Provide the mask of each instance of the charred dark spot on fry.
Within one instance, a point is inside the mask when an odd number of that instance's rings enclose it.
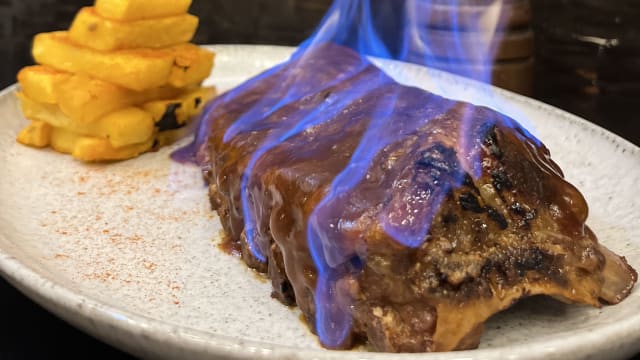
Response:
[[[178,122],[176,111],[183,105],[179,103],[171,103],[166,106],[166,110],[160,119],[156,124],[159,131],[173,130],[181,128],[186,125]]]
[[[178,68],[182,70],[182,71],[186,73],[190,68],[190,66],[188,65],[181,65],[175,60],[174,59],[173,66]]]

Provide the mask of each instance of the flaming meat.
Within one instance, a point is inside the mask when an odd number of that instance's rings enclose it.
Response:
[[[214,101],[199,132],[197,157],[209,186],[210,199],[232,244],[249,266],[267,274],[273,285],[273,296],[285,304],[298,304],[310,327],[325,347],[346,349],[363,342],[376,352],[424,352],[476,348],[486,319],[522,298],[542,293],[567,302],[597,306],[620,303],[630,292],[638,276],[625,260],[602,246],[585,223],[588,205],[577,189],[564,180],[560,168],[551,160],[547,149],[515,121],[488,108],[448,100],[419,89],[398,84],[354,51],[339,45],[325,44],[309,48],[304,54],[253,79]]]

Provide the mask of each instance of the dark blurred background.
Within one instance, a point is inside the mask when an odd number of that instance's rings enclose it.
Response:
[[[533,29],[535,40],[533,54],[535,61],[533,96],[543,101],[562,108],[603,126],[640,145],[640,1],[635,0],[532,0],[529,29]],[[308,36],[331,4],[331,0],[194,0],[190,11],[199,16],[202,22],[194,41],[201,44],[234,43],[296,45]],[[123,358],[127,356],[73,329],[26,299],[0,278],[0,359],[29,358],[50,358],[100,355],[111,358]],[[15,82],[16,73],[22,66],[31,64],[30,47],[31,39],[36,33],[67,28],[79,7],[92,5],[93,0],[0,0],[0,89]],[[403,0],[373,0],[374,3],[385,1],[400,5]],[[458,0],[464,3],[486,3],[486,0]],[[510,3],[522,3],[528,0],[504,0]]]
[[[296,45],[308,36],[331,4],[330,0],[193,0],[190,12],[200,17],[200,25],[194,41],[201,44],[226,43]],[[32,63],[30,53],[31,39],[36,33],[67,29],[73,19],[74,15],[81,6],[91,6],[94,0],[0,0],[0,59],[4,59],[0,72],[0,83],[3,87],[15,82],[16,73],[22,66]]]
[[[640,108],[636,103],[640,93],[640,0],[522,0],[503,0],[508,4],[514,4],[517,10],[523,4],[531,4],[530,24],[526,27],[533,29],[535,44],[533,51],[535,73],[532,92],[522,91],[541,100],[576,114],[615,132],[640,145]],[[230,43],[296,45],[308,36],[331,4],[331,0],[194,0],[190,11],[201,18],[201,24],[194,41],[201,44]],[[0,72],[0,88],[15,82],[15,74],[21,67],[32,62],[29,52],[31,39],[35,33],[67,28],[79,6],[90,6],[93,0],[0,0],[0,58],[3,62]],[[389,3],[398,8],[404,0],[374,0],[371,4]],[[462,4],[484,4],[490,0],[456,0]],[[517,61],[510,60],[505,63],[507,68],[512,68]],[[507,72],[507,83],[516,79]]]

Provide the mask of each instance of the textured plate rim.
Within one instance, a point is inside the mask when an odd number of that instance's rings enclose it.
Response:
[[[612,349],[627,348],[629,355],[640,349],[640,314],[628,318],[624,321],[592,331],[583,331],[557,339],[541,339],[518,345],[446,353],[394,354],[351,351],[334,351],[306,349],[228,337],[176,325],[105,304],[96,299],[76,293],[63,284],[54,282],[23,263],[0,247],[0,275],[36,302],[67,321],[101,339],[134,354],[148,354],[153,348],[121,340],[118,334],[145,338],[152,343],[170,344],[176,354],[187,353],[237,359],[253,358],[260,359],[272,359],[286,357],[295,359],[405,359],[489,359],[515,353],[519,359],[587,357],[590,353],[578,350],[587,343],[590,348]],[[567,121],[621,146],[634,156],[638,156],[640,149],[629,141],[579,117],[544,103],[482,83],[432,69],[426,71],[472,86],[489,89],[504,98],[527,107],[534,107],[553,115],[560,121]],[[206,45],[213,49],[233,49],[243,51],[281,51],[285,54],[294,51],[294,47],[263,45],[229,45]],[[0,98],[11,96],[19,87],[13,84],[0,92]],[[96,322],[117,333],[108,333],[90,325]],[[401,66],[418,66],[403,62]],[[12,242],[0,233],[4,241]]]

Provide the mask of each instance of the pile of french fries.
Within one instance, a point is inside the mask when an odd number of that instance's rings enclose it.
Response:
[[[187,13],[192,0],[96,0],[94,6],[80,9],[69,30],[37,34],[34,39],[32,53],[37,65],[25,67],[18,74],[20,89],[18,95],[24,115],[31,122],[18,134],[17,141],[26,145],[41,148],[49,146],[60,152],[70,154],[76,159],[89,162],[123,160],[132,158],[175,140],[188,123],[215,95],[215,88],[201,86],[202,81],[210,75],[215,54],[190,43],[198,25],[198,18]]]

